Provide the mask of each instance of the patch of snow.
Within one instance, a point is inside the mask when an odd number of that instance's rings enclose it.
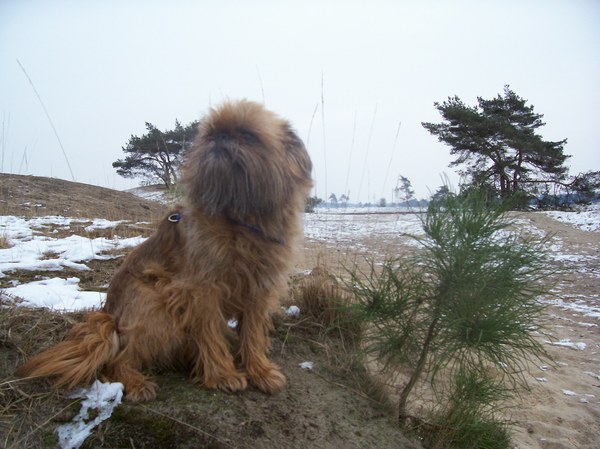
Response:
[[[600,375],[593,372],[587,371],[583,373],[590,376],[591,376],[597,379],[598,380],[600,380]]]
[[[600,318],[600,298],[594,295],[590,295],[583,299],[566,301],[560,298],[554,299],[544,299],[543,302],[550,305],[558,307],[563,310],[567,310],[587,317],[596,318]]]
[[[166,197],[165,193],[168,192],[164,189],[158,187],[154,190],[150,188],[146,187],[139,187],[137,188],[127,190],[127,191],[139,197],[150,201],[154,201],[166,204],[172,202]]]
[[[301,369],[305,369],[312,370],[314,367],[314,362],[310,361],[306,361],[301,363],[300,362],[299,366]]]
[[[78,415],[74,417],[72,422],[59,426],[57,429],[59,440],[59,447],[62,449],[78,449],[84,442],[94,428],[110,417],[113,411],[121,402],[123,394],[123,385],[120,383],[103,383],[97,380],[87,389],[82,389],[70,396],[72,398],[83,398],[80,411]],[[92,414],[88,413],[92,410]]]
[[[298,306],[292,305],[284,312],[285,316],[292,317],[296,317],[300,315],[300,310]]]
[[[327,213],[320,209],[316,213],[305,214],[304,230],[306,237],[314,240],[326,242],[337,245],[342,244],[360,246],[360,240],[365,238],[387,236],[394,239],[407,234],[414,235],[423,235],[422,224],[418,214],[365,214],[363,208],[363,213],[357,214],[343,214],[338,211],[334,213]]]
[[[585,210],[572,212],[554,211],[543,212],[548,216],[554,219],[574,226],[582,230],[590,232],[600,231],[600,210],[596,207],[590,207]]]
[[[68,229],[74,223],[92,223],[85,230],[106,229],[119,225],[121,221],[74,219],[57,216],[36,217],[28,219],[14,216],[2,216],[0,220],[0,233],[8,238],[12,244],[11,248],[0,249],[0,277],[5,277],[6,273],[15,270],[24,270],[40,272],[47,271],[59,271],[65,268],[80,270],[89,270],[85,262],[95,259],[104,260],[114,257],[104,252],[137,246],[146,239],[142,237],[122,238],[91,238],[75,235],[59,239],[37,234],[37,229],[50,227]],[[55,277],[24,284],[13,283],[12,287],[3,290],[7,295],[23,299],[23,304],[35,307],[45,307],[60,311],[73,311],[100,307],[105,299],[105,293],[83,291],[78,287],[79,279],[75,277],[66,279]]]
[[[75,311],[85,309],[100,308],[106,297],[105,293],[89,291],[81,291],[79,284],[79,279],[75,277],[65,279],[55,277],[55,278],[32,282],[4,289],[3,292],[10,296],[23,299],[25,305],[32,307],[44,307],[58,311]]]
[[[569,396],[577,396],[577,393],[574,392],[570,390],[564,389],[562,389],[563,394]]]
[[[84,228],[86,232],[90,232],[97,229],[106,229],[113,228],[120,224],[125,222],[123,220],[113,221],[108,220],[104,219],[100,219],[96,218],[91,225],[88,225],[88,226]]]
[[[95,259],[105,260],[111,257],[101,253],[112,250],[121,249],[137,246],[145,240],[142,236],[122,239],[117,237],[111,239],[101,238],[92,239],[77,235],[59,239],[35,235],[34,229],[47,226],[51,224],[67,227],[76,220],[53,216],[28,219],[10,216],[0,218],[0,233],[7,236],[13,246],[0,250],[0,277],[4,276],[7,271],[18,270],[41,271],[60,270],[65,267],[81,270],[88,269],[83,262]],[[119,223],[100,219],[95,219],[89,227],[95,229],[112,227]],[[78,220],[85,222],[90,220]]]
[[[562,339],[558,341],[550,341],[546,340],[545,342],[554,346],[557,346],[566,347],[578,350],[585,350],[587,346],[588,345],[584,342],[579,342],[575,343],[573,342],[569,339]]]

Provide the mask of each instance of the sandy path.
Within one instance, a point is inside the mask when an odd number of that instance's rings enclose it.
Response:
[[[566,270],[558,276],[558,283],[555,290],[556,298],[548,298],[549,306],[547,312],[553,345],[546,343],[547,337],[539,336],[555,361],[553,365],[532,367],[530,384],[531,392],[525,392],[513,412],[512,419],[516,421],[514,440],[518,449],[597,449],[600,444],[600,233],[583,231],[538,213],[521,215],[522,220],[528,220],[536,227],[552,234],[553,252],[556,265]]]

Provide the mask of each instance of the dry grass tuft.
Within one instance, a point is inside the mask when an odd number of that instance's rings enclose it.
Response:
[[[44,308],[33,308],[15,305],[15,300],[2,296],[0,300],[0,343],[4,346],[14,347],[21,355],[26,356],[57,343],[65,338],[74,324],[82,319],[83,313],[57,313]]]
[[[12,247],[13,246],[6,235],[0,235],[0,249],[7,249]]]
[[[361,331],[359,323],[353,319],[349,306],[350,297],[334,276],[322,265],[318,265],[307,275],[296,279],[293,294],[297,304],[301,311],[301,316],[306,317],[308,325],[320,328],[322,333],[338,336],[345,341],[355,343],[359,338]]]
[[[310,274],[299,279],[296,288],[296,298],[302,314],[310,317],[315,320],[326,328],[333,326],[339,321],[341,311],[341,307],[345,301],[344,293],[340,287],[337,281],[324,266],[320,265],[311,270]]]
[[[12,448],[31,447],[40,447],[48,423],[58,418],[53,406],[58,393],[49,387],[47,381],[28,382],[14,378],[13,373],[16,367],[28,356],[38,352],[42,349],[63,340],[74,324],[82,318],[81,314],[61,314],[42,308],[31,308],[18,305],[14,300],[0,295],[0,436],[0,447]]]

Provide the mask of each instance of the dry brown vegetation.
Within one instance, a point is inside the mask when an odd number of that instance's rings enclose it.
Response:
[[[164,205],[142,199],[130,193],[85,184],[66,181],[59,179],[17,175],[0,173],[0,215],[35,216],[57,215],[66,217],[89,218],[104,218],[110,220],[120,220],[124,219],[136,222],[156,220],[164,211]]]

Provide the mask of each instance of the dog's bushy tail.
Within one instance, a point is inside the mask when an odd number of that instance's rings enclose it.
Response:
[[[66,340],[29,359],[26,363],[19,367],[15,373],[18,377],[52,377],[57,387],[65,387],[71,389],[80,384],[89,384],[96,378],[101,368],[115,356],[119,349],[119,341],[116,324],[109,314],[102,312],[93,312],[87,315],[86,321],[75,326]]]

